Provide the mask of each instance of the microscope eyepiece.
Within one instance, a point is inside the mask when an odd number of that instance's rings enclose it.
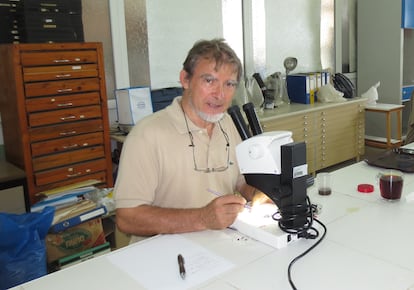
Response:
[[[258,135],[262,133],[263,133],[263,131],[259,122],[258,119],[253,103],[250,102],[243,105],[243,109],[245,113],[247,118],[253,135]]]
[[[251,137],[251,134],[241,114],[240,109],[237,105],[233,105],[235,106],[231,106],[228,110],[228,112],[232,119],[239,133],[242,140],[245,140]]]

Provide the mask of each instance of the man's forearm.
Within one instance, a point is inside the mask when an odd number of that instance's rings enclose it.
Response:
[[[157,234],[164,234],[179,233],[204,230],[207,229],[203,221],[203,209],[181,209],[163,208],[146,205],[141,205],[137,207],[117,209],[117,225],[120,231],[129,234],[141,236],[149,236]]]

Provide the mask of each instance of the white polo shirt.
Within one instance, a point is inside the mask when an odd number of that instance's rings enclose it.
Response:
[[[194,171],[193,149],[190,145],[190,138],[180,104],[182,97],[177,97],[170,106],[143,119],[136,124],[127,137],[122,150],[117,178],[114,191],[117,208],[133,207],[143,204],[172,208],[191,208],[204,206],[216,196],[206,190],[211,189],[225,194],[234,193],[238,178],[244,178],[239,172],[235,154],[235,146],[241,142],[241,138],[230,116],[226,113],[220,124],[228,136],[230,147],[230,164],[228,169],[222,172],[215,172],[207,173]],[[194,155],[199,168],[211,168],[224,166],[227,161],[226,140],[218,124],[215,124],[211,139],[207,134],[207,130],[196,126],[187,118],[189,128],[193,135],[194,149]]]

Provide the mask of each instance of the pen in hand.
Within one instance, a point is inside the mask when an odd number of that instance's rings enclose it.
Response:
[[[185,267],[184,264],[184,259],[182,255],[180,254],[179,253],[178,258],[179,272],[182,279],[185,279],[186,273]]]

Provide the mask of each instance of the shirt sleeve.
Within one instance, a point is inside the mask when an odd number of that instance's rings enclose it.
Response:
[[[143,126],[136,126],[128,135],[122,149],[114,191],[114,196],[116,208],[133,207],[143,204],[151,204],[154,199],[154,194],[157,184],[158,176],[157,163],[155,159],[155,144],[151,144],[150,134],[146,134]]]

